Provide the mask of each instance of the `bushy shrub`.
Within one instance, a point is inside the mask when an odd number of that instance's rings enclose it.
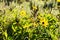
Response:
[[[1,10],[0,14],[1,12],[0,17],[0,40],[44,40],[42,39],[47,40],[58,40],[58,30],[59,26],[58,22],[59,22],[55,15],[54,15],[49,12],[49,13],[44,11],[43,13],[42,10],[43,12],[43,8],[44,4],[42,0],[42,4],[39,4],[40,1],[35,0],[34,2],[34,0],[29,2],[23,2],[20,6],[16,5],[18,6],[11,6],[10,4],[10,9],[6,8],[3,13]],[[37,2],[38,2],[38,3],[37,4]],[[48,8],[47,7],[47,9],[48,9]]]

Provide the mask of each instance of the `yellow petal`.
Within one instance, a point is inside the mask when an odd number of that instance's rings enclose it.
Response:
[[[57,0],[57,2],[60,2],[60,0]]]

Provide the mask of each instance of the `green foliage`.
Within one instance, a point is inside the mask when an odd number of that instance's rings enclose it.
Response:
[[[29,2],[26,2],[25,0],[20,0],[21,2],[23,2],[22,4],[19,5],[19,4],[17,4],[15,6],[14,5],[10,5],[9,8],[5,8],[3,13],[3,11],[0,11],[1,14],[0,14],[0,38],[1,40],[43,40],[44,39],[44,40],[58,40],[58,36],[59,34],[58,34],[58,29],[59,29],[59,19],[58,20],[56,16],[49,12],[46,12],[46,10],[44,10],[44,12],[42,12],[43,10],[42,9],[43,9],[44,3],[43,3],[44,1],[40,1],[40,0],[33,0],[33,1],[30,0]],[[39,2],[43,2],[41,4]],[[48,10],[48,8],[46,8]],[[38,3],[37,2],[38,2]],[[13,4],[13,3],[12,4]]]

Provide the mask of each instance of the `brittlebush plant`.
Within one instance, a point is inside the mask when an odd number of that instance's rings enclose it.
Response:
[[[40,14],[37,16],[38,19],[36,20],[39,21],[39,25],[43,28],[44,31],[46,31],[48,33],[48,35],[50,35],[51,36],[52,40],[58,40],[58,32],[56,32],[56,30],[58,31],[57,27],[58,28],[57,22],[58,21],[57,18],[53,15],[52,14]],[[54,36],[56,36],[54,37]],[[44,29],[45,29],[45,30]],[[55,31],[55,32],[54,31]]]
[[[30,40],[34,40],[38,39],[39,40],[43,39],[50,40],[58,40],[58,23],[57,25],[58,21],[57,19],[54,15],[50,14],[42,13],[39,12],[36,17],[36,20],[33,15],[32,17],[32,14],[29,13],[29,15],[26,10],[22,8],[21,10],[20,10],[16,8],[15,8],[11,11],[6,13],[6,15],[4,14],[5,15],[3,19],[0,20],[1,22],[1,28],[0,28],[2,32],[1,34],[1,38],[4,40],[23,40],[27,39]],[[7,16],[10,14],[12,16]],[[15,11],[15,9],[16,9],[16,10]],[[16,13],[17,13],[17,14],[16,15]],[[2,14],[2,16],[3,16],[3,15]],[[1,17],[0,16],[0,18],[1,18]],[[10,21],[9,22],[9,20],[10,20]]]
[[[58,19],[56,18],[57,17],[51,14],[51,13],[46,13],[46,12],[43,12],[42,14],[40,10],[40,4],[39,3],[37,3],[37,5],[35,5],[36,3],[34,4],[34,3],[30,3],[30,2],[34,2],[34,1],[27,2],[27,3],[25,2],[21,4],[19,7],[18,5],[17,6],[11,9],[9,9],[7,8],[5,9],[5,13],[4,14],[3,13],[0,15],[0,38],[1,40],[58,40],[58,28],[59,28],[59,25],[58,25]],[[38,2],[38,0],[35,1]],[[39,1],[40,2],[40,1]],[[26,4],[26,5],[25,5]],[[38,6],[39,5],[39,6]]]

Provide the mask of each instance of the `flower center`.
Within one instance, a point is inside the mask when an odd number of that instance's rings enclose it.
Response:
[[[44,24],[44,22],[41,23]]]

